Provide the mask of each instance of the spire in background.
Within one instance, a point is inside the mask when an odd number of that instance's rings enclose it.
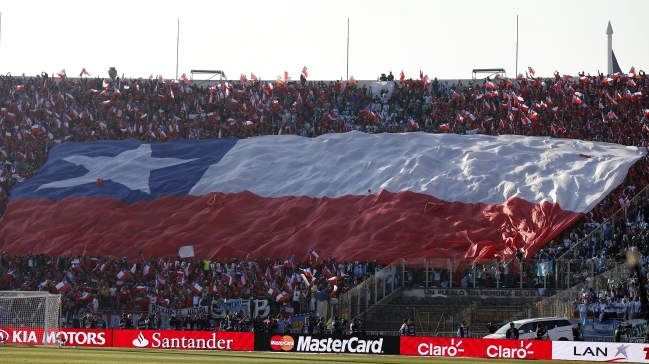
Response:
[[[609,20],[606,33],[607,35],[607,72],[609,75],[613,73],[614,73],[613,68],[613,61],[612,38],[613,30],[610,22]]]
[[[610,36],[613,34],[613,30],[610,22],[609,20],[607,29],[606,34]]]

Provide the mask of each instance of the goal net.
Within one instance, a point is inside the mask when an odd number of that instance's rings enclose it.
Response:
[[[0,345],[12,344],[23,345],[47,345],[56,343],[60,327],[61,295],[44,292],[12,291],[0,291]]]

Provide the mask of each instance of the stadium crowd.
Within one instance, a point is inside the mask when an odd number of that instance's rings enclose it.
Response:
[[[44,74],[34,77],[0,76],[0,160],[3,164],[0,180],[0,216],[4,214],[11,189],[16,183],[34,176],[47,159],[49,150],[58,143],[69,141],[116,140],[131,138],[152,142],[164,142],[172,139],[241,138],[278,134],[294,134],[306,137],[356,130],[368,133],[391,133],[414,132],[500,135],[508,134],[589,140],[647,147],[649,97],[645,89],[649,81],[643,71],[591,76],[580,72],[577,78],[557,73],[551,78],[535,77],[533,70],[512,80],[498,75],[493,79],[455,83],[432,81],[422,75],[417,80],[401,78],[388,87],[383,84],[359,84],[354,81],[310,82],[305,68],[298,82],[284,78],[270,83],[243,76],[237,81],[220,80],[206,87],[189,81],[184,75],[180,81],[151,76],[147,79],[83,77],[71,79],[62,71],[57,75]],[[167,278],[183,280],[184,285],[170,284],[155,287],[161,268],[156,261],[156,274],[143,274],[142,268],[151,260],[140,260],[135,272],[119,286],[115,275],[123,269],[132,269],[125,260],[112,257],[46,257],[41,255],[17,257],[6,254],[1,259],[5,274],[0,281],[0,289],[55,289],[54,285],[67,277],[76,287],[69,291],[75,305],[98,298],[97,306],[115,309],[144,307],[153,300],[171,307],[185,307],[195,304],[202,296],[190,293],[190,282],[199,281],[206,292],[224,297],[265,296],[274,283],[281,291],[287,276],[301,278],[299,268],[310,268],[320,273],[313,276],[314,284],[304,288],[304,301],[296,300],[301,307],[308,306],[318,293],[333,295],[333,287],[322,273],[325,263],[333,271],[342,271],[334,261],[300,262],[293,268],[276,267],[278,262],[266,259],[216,262],[193,260],[183,276]],[[591,212],[538,253],[537,257],[550,260],[559,256],[643,189],[649,179],[647,160],[643,158],[631,168],[625,181],[611,193]],[[574,259],[612,259],[620,256],[631,241],[647,254],[645,213],[648,206],[646,200],[627,224],[608,231],[607,239],[570,251]],[[379,267],[380,263],[364,262],[359,272],[345,264],[342,272],[350,275],[337,289],[343,292]],[[232,269],[238,284],[222,283]],[[238,272],[244,272],[252,280],[243,284]],[[83,261],[84,268],[72,267],[75,259]],[[107,259],[108,269],[96,270]],[[178,272],[175,266],[162,272]]]
[[[104,311],[148,311],[150,303],[172,309],[179,309],[210,305],[213,299],[268,299],[272,314],[278,314],[283,306],[290,307],[293,314],[316,311],[317,302],[330,301],[355,286],[382,267],[380,262],[338,262],[334,259],[316,259],[315,255],[310,255],[309,259],[301,260],[294,257],[286,260],[254,259],[250,256],[245,259],[204,260],[189,258],[174,260],[138,258],[136,262],[128,262],[126,258],[96,257],[80,255],[72,257],[48,257],[41,254],[18,256],[5,253],[0,256],[0,290],[45,291],[64,294],[63,311],[75,314],[89,308],[91,312]]]

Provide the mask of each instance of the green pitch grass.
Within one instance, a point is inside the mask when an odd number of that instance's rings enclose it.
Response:
[[[1,346],[0,351],[0,362],[4,364],[17,363],[77,363],[81,364],[96,363],[114,363],[119,364],[142,363],[188,363],[192,364],[207,363],[229,364],[254,363],[272,363],[297,364],[301,361],[308,361],[315,364],[342,363],[439,363],[468,364],[487,364],[504,363],[513,364],[518,363],[535,364],[550,363],[550,361],[508,360],[486,359],[401,357],[395,356],[370,356],[331,354],[303,354],[281,353],[240,352],[204,351],[148,350],[144,349],[123,349],[113,348],[109,349],[91,348],[55,348],[8,346]]]

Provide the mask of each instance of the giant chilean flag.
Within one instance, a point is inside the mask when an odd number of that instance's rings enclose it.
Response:
[[[12,189],[6,214],[0,226],[0,247],[19,254],[32,252],[61,255],[77,254],[87,245],[88,253],[135,257],[140,247],[147,256],[175,256],[180,246],[193,245],[198,257],[244,257],[252,250],[259,257],[281,258],[306,255],[310,249],[344,259],[379,259],[387,262],[400,257],[475,259],[514,255],[514,248],[522,248],[530,255],[593,207],[624,179],[629,167],[646,151],[614,144],[534,137],[409,133],[372,135],[353,132],[342,134],[329,134],[313,139],[294,136],[266,136],[247,139],[177,140],[161,144],[147,144],[135,140],[80,143],[67,142],[52,148],[48,161],[35,176]]]

